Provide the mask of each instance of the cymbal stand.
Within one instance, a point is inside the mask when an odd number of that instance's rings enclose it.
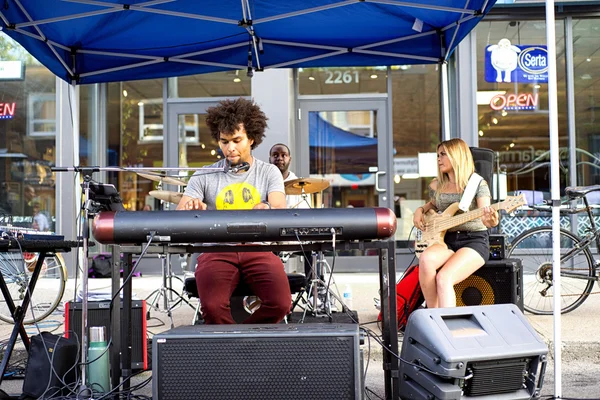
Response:
[[[312,207],[311,203],[307,200],[308,195],[305,191],[304,189],[304,185],[302,185],[301,190],[301,200],[291,208],[297,208],[300,204],[304,203],[303,202],[307,204],[308,208],[312,208]]]
[[[149,308],[146,316],[148,320],[150,317],[150,309],[160,312],[165,311],[171,322],[171,328],[174,328],[174,324],[172,315],[172,311],[183,302],[190,306],[195,311],[196,307],[172,287],[173,278],[177,279],[181,284],[181,288],[185,284],[178,276],[173,274],[171,262],[171,256],[168,252],[167,254],[160,254],[159,257],[161,259],[162,277],[161,286],[152,292],[145,298]],[[162,297],[163,303],[163,308],[161,309],[159,305]]]

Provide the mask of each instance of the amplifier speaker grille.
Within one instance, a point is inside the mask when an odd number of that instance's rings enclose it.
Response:
[[[358,360],[358,350],[357,336],[331,335],[320,336],[299,332],[298,337],[279,337],[277,329],[265,337],[253,337],[235,334],[218,337],[205,337],[171,338],[158,335],[154,337],[153,352],[155,367],[153,398],[163,400],[208,399],[212,400],[227,399],[261,400],[270,399],[359,399],[360,364]]]
[[[457,306],[471,306],[514,303],[523,311],[522,284],[522,272],[521,261],[517,259],[506,259],[502,260],[490,260],[486,264],[465,280],[454,286],[456,297]]]
[[[465,382],[465,394],[469,396],[475,396],[515,392],[524,387],[525,379],[529,366],[529,359],[510,359],[508,360],[503,360],[473,363],[467,367],[473,372],[473,377]]]

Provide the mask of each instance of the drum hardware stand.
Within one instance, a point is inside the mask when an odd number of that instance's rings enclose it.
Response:
[[[342,305],[344,312],[347,307],[337,291],[337,287],[334,281],[330,282],[335,289],[330,286],[328,289],[327,284],[324,280],[324,274],[328,271],[331,277],[331,271],[322,251],[317,252],[313,252],[313,258],[312,277],[311,282],[306,292],[309,297],[307,303],[308,307],[304,307],[304,312],[302,318],[299,322],[303,324],[309,307],[312,309],[312,315],[316,317],[330,317],[333,311],[332,306],[336,300]],[[323,305],[318,305],[320,300]],[[319,311],[325,311],[324,315]]]
[[[168,252],[167,254],[160,254],[159,257],[161,259],[162,275],[162,279],[161,286],[146,297],[146,300],[149,307],[145,318],[150,319],[150,309],[160,312],[165,311],[171,322],[171,328],[174,328],[174,324],[172,314],[172,310],[184,302],[196,311],[196,307],[178,292],[172,288],[173,278],[180,280],[172,271],[171,256]],[[159,307],[161,297],[163,300],[163,309]],[[148,300],[152,298],[154,299],[152,301]]]
[[[301,192],[300,197],[301,195],[301,200],[291,208],[296,208],[301,204],[304,202],[305,203],[308,205],[308,208],[312,208],[312,207],[311,203],[307,200],[308,194],[305,192],[304,187],[303,185],[301,188]]]

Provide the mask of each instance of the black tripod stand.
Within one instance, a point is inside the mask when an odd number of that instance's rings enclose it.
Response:
[[[170,319],[171,323],[171,329],[174,325],[172,314],[172,310],[181,305],[182,302],[185,303],[194,310],[197,308],[179,292],[173,289],[173,281],[174,279],[180,283],[182,288],[185,286],[183,280],[173,273],[171,261],[171,254],[167,253],[165,254],[160,254],[159,257],[161,259],[162,277],[161,286],[152,292],[145,298],[148,306],[147,319],[150,318],[151,309],[160,312],[165,312]],[[161,299],[163,300],[161,304]]]
[[[347,307],[339,293],[337,286],[332,276],[332,270],[324,256],[323,252],[312,252],[312,262],[310,270],[311,279],[305,292],[299,295],[293,304],[292,310],[302,300],[304,304],[304,310],[302,318],[299,322],[303,323],[308,312],[315,317],[327,317],[331,318],[332,313],[337,311],[336,302],[340,304],[344,312],[347,312]],[[306,295],[306,300],[302,295]]]

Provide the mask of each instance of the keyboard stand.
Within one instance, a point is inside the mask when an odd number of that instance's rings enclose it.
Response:
[[[79,242],[54,240],[42,241],[36,241],[18,240],[11,239],[0,241],[0,252],[5,252],[19,249],[23,251],[40,253],[39,255],[22,302],[20,306],[16,306],[11,296],[7,285],[2,274],[0,272],[0,289],[10,311],[14,321],[14,327],[4,352],[0,366],[0,384],[1,384],[17,340],[18,335],[20,335],[26,349],[29,353],[30,341],[23,324],[24,319],[29,305],[30,299],[41,271],[45,258],[49,253],[70,251],[72,247],[77,247]]]

